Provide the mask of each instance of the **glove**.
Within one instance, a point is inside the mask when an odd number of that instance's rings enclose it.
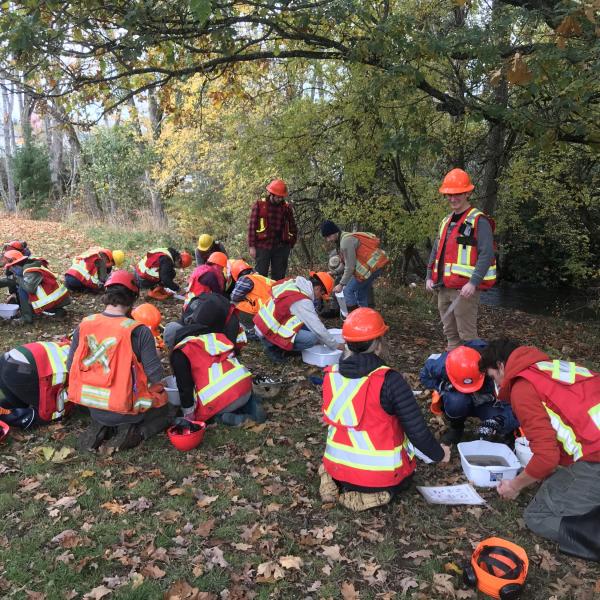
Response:
[[[188,420],[192,419],[195,411],[195,406],[193,405],[191,406],[186,408],[182,407],[183,417]]]

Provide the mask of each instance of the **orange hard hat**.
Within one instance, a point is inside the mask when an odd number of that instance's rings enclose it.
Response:
[[[192,263],[192,258],[191,254],[186,251],[184,251],[180,253],[180,257],[182,266],[182,268],[186,268],[190,266]]]
[[[228,265],[228,259],[225,253],[217,251],[210,254],[207,260],[207,264],[208,263],[214,264],[219,266],[223,269],[226,269]]]
[[[8,434],[10,430],[10,429],[9,425],[4,422],[5,421],[0,420],[0,441],[2,441]]]
[[[157,329],[161,323],[162,317],[161,313],[157,307],[150,303],[144,303],[134,309],[131,314],[132,318],[137,321],[146,325],[151,329]]]
[[[328,299],[335,285],[335,282],[332,276],[327,272],[319,272],[309,271],[310,277],[316,277],[322,283],[326,290],[325,298]]]
[[[465,346],[461,346],[449,352],[446,358],[445,366],[446,372],[450,381],[456,390],[465,393],[472,393],[477,391],[482,387],[485,376],[479,369],[479,363],[481,356],[477,350]]]
[[[455,168],[447,173],[438,191],[443,194],[459,194],[472,191],[474,187],[468,174],[463,169]]]
[[[390,329],[385,323],[380,313],[373,309],[361,307],[351,312],[344,322],[342,329],[342,336],[346,342],[361,342],[374,340],[384,335]]]
[[[287,186],[283,180],[279,179],[275,179],[266,186],[266,190],[270,193],[276,196],[281,197],[287,197],[288,193]]]
[[[237,259],[239,260],[234,260],[231,266],[231,274],[234,280],[237,281],[241,273],[252,268],[246,261],[242,259]]]
[[[196,447],[201,443],[205,433],[206,425],[203,421],[189,421],[189,426],[177,425],[172,426],[167,430],[167,434],[170,441],[175,448],[183,452],[191,450]]]
[[[27,258],[27,257],[17,250],[7,250],[3,255],[5,262],[5,268],[8,268]]]
[[[493,537],[482,541],[476,548],[472,555],[470,564],[466,565],[463,575],[464,580],[467,585],[476,586],[483,594],[499,600],[511,600],[518,597],[523,590],[528,571],[529,562],[527,554],[523,548],[502,538]]]
[[[108,249],[104,248],[99,249],[99,253],[104,254],[107,258],[110,263],[109,267],[115,264],[112,251]]]
[[[26,245],[26,243],[18,240],[13,240],[8,242],[7,242],[4,247],[5,250],[8,250],[12,249],[21,252],[23,251]]]
[[[103,286],[106,288],[110,287],[114,285],[121,285],[125,287],[134,293],[139,294],[139,287],[137,282],[133,274],[126,270],[118,270],[112,272]]]

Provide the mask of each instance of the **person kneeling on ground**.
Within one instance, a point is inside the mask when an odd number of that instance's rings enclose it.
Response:
[[[236,330],[228,325],[230,311],[228,302],[223,296],[208,294],[195,299],[194,321],[187,324],[176,322],[167,324],[163,336],[166,344],[172,351],[170,359],[180,396],[181,405],[184,417],[193,420],[214,421],[230,425],[239,425],[250,419],[260,423],[267,420],[259,398],[252,394],[252,375],[235,357]]]
[[[441,442],[447,444],[458,444],[463,438],[466,419],[471,416],[479,418],[481,422],[478,433],[481,438],[514,444],[513,432],[519,425],[509,405],[497,400],[493,380],[479,371],[480,352],[488,345],[485,341],[477,339],[466,343],[448,353],[432,354],[426,361],[420,373],[420,380],[425,387],[434,391],[431,409],[435,414],[444,414],[450,428],[442,435]]]
[[[172,416],[162,382],[163,369],[156,351],[154,337],[148,327],[130,318],[131,310],[140,292],[133,274],[123,270],[112,273],[105,285],[105,293],[101,298],[106,307],[103,313],[86,317],[74,332],[68,360],[69,372],[69,401],[89,408],[92,423],[80,438],[80,448],[95,451],[107,439],[108,446],[120,451],[135,447],[142,441],[163,430],[171,423]]]
[[[65,284],[68,289],[72,291],[99,293],[103,291],[104,284],[110,274],[113,266],[120,266],[115,259],[111,250],[105,248],[93,247],[80,255],[74,258],[71,266],[65,274]],[[122,253],[116,253],[119,258]]]
[[[0,359],[0,389],[5,397],[0,400],[0,418],[9,425],[27,429],[33,425],[43,425],[62,418],[70,406],[66,401],[66,386],[68,371],[66,363],[69,350],[69,340],[57,342],[34,342],[15,347],[4,354]]]
[[[184,312],[192,298],[208,293],[223,294],[225,286],[225,272],[227,268],[228,262],[227,256],[220,252],[215,252],[208,257],[207,261],[201,265],[196,267],[189,278],[183,308]]]
[[[332,349],[344,350],[344,344],[340,344],[328,331],[316,312],[314,301],[330,295],[334,284],[333,278],[327,272],[310,272],[310,280],[300,276],[292,280],[284,280],[271,288],[269,301],[260,308],[254,319],[255,328],[263,343],[268,357],[274,362],[284,362],[291,352],[304,350],[321,343]]]
[[[210,255],[216,252],[220,252],[227,255],[227,253],[223,243],[219,240],[215,240],[211,234],[204,233],[199,236],[196,250],[195,251],[195,255],[196,265],[199,266],[206,263]]]
[[[500,389],[499,398],[510,403],[529,442],[533,455],[523,472],[514,479],[500,481],[496,491],[506,500],[514,500],[523,489],[540,481],[544,481],[524,513],[525,523],[534,533],[557,542],[561,551],[586,559],[600,561],[600,375],[572,362],[551,359],[536,347],[520,346],[513,340],[494,340],[482,352],[480,368],[495,380]]]
[[[382,349],[382,339],[389,328],[377,311],[367,308],[359,308],[352,312],[344,322],[342,333],[349,351],[338,364],[327,368],[323,386],[323,419],[329,426],[323,462],[318,472],[321,476],[320,493],[323,500],[329,502],[337,500],[348,509],[358,511],[388,504],[394,495],[408,487],[415,469],[413,445],[434,462],[447,462],[451,456],[449,447],[440,445],[427,427],[410,387],[399,373],[386,366],[379,354]]]
[[[167,248],[159,248],[151,250],[138,263],[135,268],[135,274],[138,286],[142,289],[148,290],[147,297],[157,300],[165,300],[171,297],[171,293],[167,292],[166,288],[175,292],[180,291],[180,287],[175,281],[176,273],[175,268],[185,268],[191,265],[192,261],[191,255],[187,252],[180,252],[174,248],[171,247]]]

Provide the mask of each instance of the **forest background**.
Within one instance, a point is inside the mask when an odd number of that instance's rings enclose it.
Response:
[[[551,286],[593,287],[600,278],[600,135],[599,0],[454,0],[333,0],[152,2],[141,0],[0,2],[0,80],[3,120],[0,192],[6,212],[64,220],[78,227],[95,222],[119,232],[157,228],[192,248],[198,233],[208,231],[225,240],[234,253],[246,254],[246,224],[250,206],[273,176],[287,181],[303,237],[296,257],[305,264],[317,264],[324,256],[317,232],[320,219],[333,217],[344,226],[376,232],[394,259],[395,274],[405,281],[411,272],[423,277],[428,251],[439,221],[448,208],[436,189],[447,169],[466,168],[476,183],[473,203],[495,218],[502,279]]]

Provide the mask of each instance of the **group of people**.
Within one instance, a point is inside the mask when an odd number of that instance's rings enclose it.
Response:
[[[157,323],[152,309],[131,313],[142,288],[156,301],[179,292],[174,269],[191,265],[191,255],[172,248],[152,249],[137,265],[134,273],[114,268],[117,256],[98,251],[107,261],[95,271],[103,289],[104,312],[84,318],[69,340],[25,344],[7,352],[0,360],[1,420],[24,428],[63,417],[75,404],[89,408],[90,425],[80,438],[82,447],[94,450],[105,443],[119,450],[134,447],[178,419],[179,426],[204,420],[236,426],[249,419],[261,422],[267,418],[260,398],[253,392],[252,375],[238,357],[247,337],[259,340],[268,358],[278,363],[319,342],[342,353],[338,364],[324,369],[322,416],[328,427],[318,489],[324,502],[336,502],[357,511],[385,505],[409,486],[416,467],[415,449],[436,463],[450,460],[450,447],[464,439],[466,419],[479,418],[478,436],[509,443],[517,427],[528,439],[534,457],[517,478],[499,482],[498,494],[513,501],[524,488],[543,482],[525,512],[525,522],[534,532],[558,542],[561,551],[600,561],[600,375],[569,361],[553,360],[537,349],[501,339],[485,343],[477,337],[477,310],[480,291],[496,282],[492,220],[469,204],[474,187],[467,173],[457,168],[447,174],[440,189],[453,211],[442,222],[431,255],[426,288],[438,294],[438,305],[447,341],[446,352],[429,356],[419,376],[424,386],[432,391],[431,411],[444,416],[449,424],[439,443],[430,430],[411,389],[401,374],[386,363],[385,337],[389,329],[381,314],[369,306],[371,288],[390,261],[375,234],[344,231],[329,219],[321,224],[321,235],[336,248],[328,269],[286,279],[288,256],[298,236],[284,181],[270,182],[266,197],[253,204],[247,245],[255,267],[242,258],[230,259],[222,242],[202,233],[195,256],[197,265],[189,278],[181,318],[165,326],[163,336],[179,392],[180,407],[169,404],[162,382],[164,375],[157,348]],[[319,307],[335,293],[343,295],[348,314],[342,326],[343,344],[330,334],[319,315]],[[20,278],[27,269],[47,269],[41,261],[34,267],[17,257],[17,264],[5,248],[5,267]],[[96,263],[88,254],[78,258],[79,272]],[[145,314],[153,314],[150,328],[143,324]],[[68,284],[81,280],[72,272]]]

